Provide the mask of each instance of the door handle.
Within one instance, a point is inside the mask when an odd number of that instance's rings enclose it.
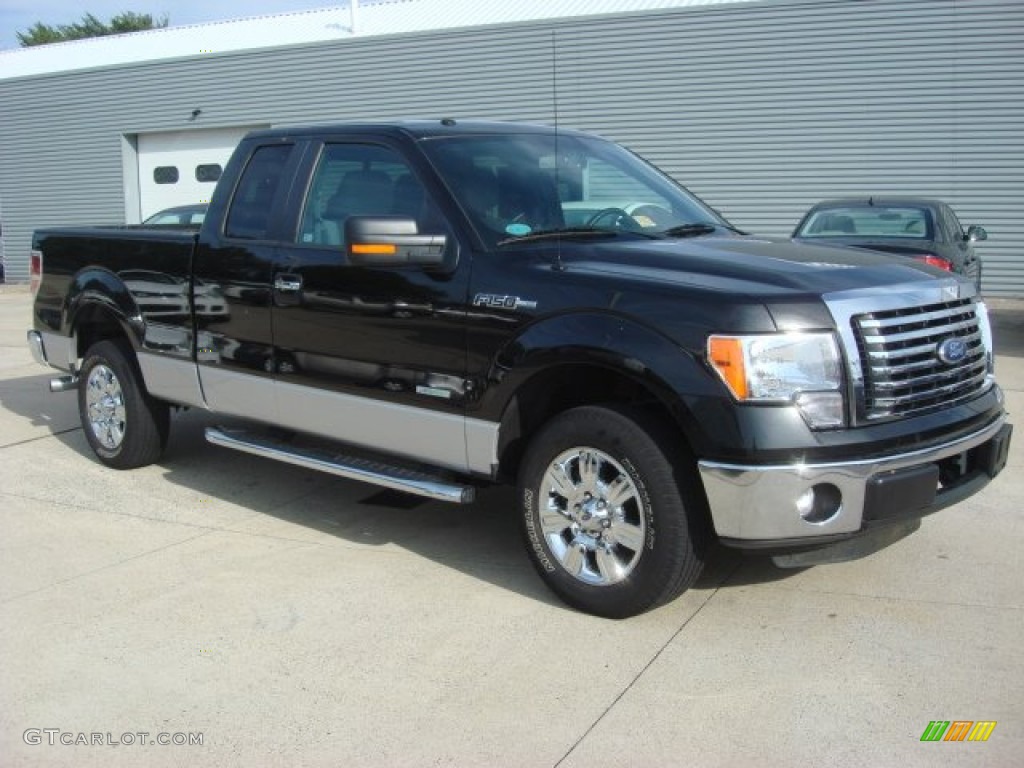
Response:
[[[275,278],[273,286],[276,291],[292,293],[299,292],[302,288],[302,279],[300,275],[286,274],[278,274]]]

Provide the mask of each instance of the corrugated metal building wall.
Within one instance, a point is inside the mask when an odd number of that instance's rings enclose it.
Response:
[[[786,235],[810,203],[831,195],[897,193],[937,196],[952,204],[965,224],[984,224],[991,238],[982,246],[987,294],[1024,295],[1024,2],[1013,0],[768,0],[753,3],[367,38],[0,81],[0,181],[8,280],[26,280],[30,230],[46,225],[121,221],[135,193],[122,167],[130,136],[151,131],[397,117],[458,116],[554,122],[603,133],[646,155],[742,227],[764,235]],[[200,121],[187,122],[194,108],[203,109]]]

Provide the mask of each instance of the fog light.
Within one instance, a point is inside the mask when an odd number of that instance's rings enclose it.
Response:
[[[803,418],[809,427],[816,430],[841,428],[845,425],[844,402],[841,392],[800,392],[795,399],[796,404]]]
[[[804,492],[796,501],[796,508],[801,517],[807,522],[817,524],[824,523],[836,516],[841,510],[842,501],[841,492],[835,485],[827,483],[821,483],[813,486]]]

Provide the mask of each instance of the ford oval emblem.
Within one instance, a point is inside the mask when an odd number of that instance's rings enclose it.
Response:
[[[947,365],[955,365],[963,361],[967,357],[968,349],[966,342],[961,338],[953,337],[944,340],[938,344],[936,351],[937,358]]]

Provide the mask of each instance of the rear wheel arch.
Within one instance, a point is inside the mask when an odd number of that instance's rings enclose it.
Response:
[[[140,336],[129,319],[107,303],[93,301],[81,303],[72,321],[71,330],[77,357],[83,365],[90,350],[101,342],[108,341],[116,345],[123,354],[127,366],[129,366],[144,397],[150,397],[138,357],[138,352],[141,347]]]
[[[120,276],[105,268],[91,267],[75,275],[68,290],[66,302],[66,330],[77,339],[77,354],[80,359],[94,343],[105,339],[126,338],[135,350],[139,349],[144,331],[142,316],[131,293]]]
[[[83,358],[92,346],[100,341],[122,339],[129,343],[133,350],[137,349],[136,338],[126,318],[107,304],[96,301],[85,301],[80,303],[71,321],[71,333],[75,340],[77,358]]]

